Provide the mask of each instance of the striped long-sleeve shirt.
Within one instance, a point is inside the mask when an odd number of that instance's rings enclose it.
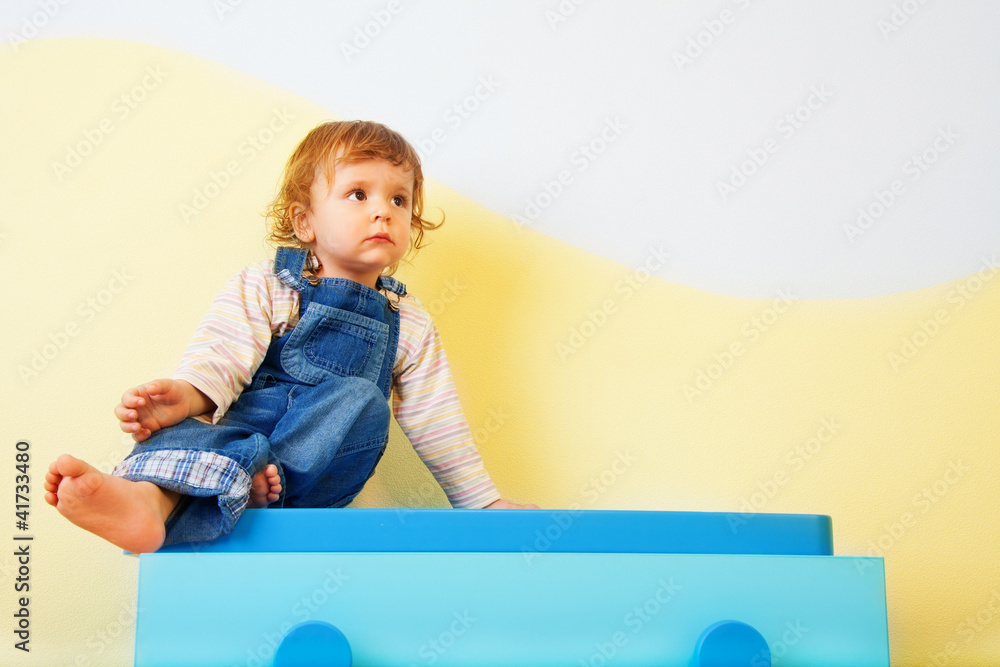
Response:
[[[455,508],[481,508],[501,498],[485,470],[460,404],[439,333],[430,315],[415,297],[408,295],[399,300],[400,333],[393,371],[393,414],[419,456],[432,473]],[[186,350],[174,378],[188,381],[214,401],[217,408],[211,419],[217,422],[246,386],[261,363],[272,340],[290,331],[298,321],[299,294],[279,280],[273,271],[273,259],[247,265],[219,293]]]

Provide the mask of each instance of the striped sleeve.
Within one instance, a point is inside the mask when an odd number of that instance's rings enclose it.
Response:
[[[393,411],[397,421],[422,460],[446,494],[454,508],[481,508],[499,499],[500,495],[486,471],[460,404],[440,335],[430,316],[413,297],[406,297],[400,303],[400,337],[394,386]]]
[[[241,393],[262,361],[273,337],[280,336],[294,326],[298,312],[298,293],[281,283],[273,273],[273,259],[248,265],[227,284],[216,297],[185,351],[179,366],[173,377],[187,381],[207,395],[218,406],[211,418],[216,423]]]

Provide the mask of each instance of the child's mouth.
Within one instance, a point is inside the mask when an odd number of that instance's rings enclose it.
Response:
[[[394,244],[390,237],[386,234],[378,234],[373,236],[366,239],[368,241],[378,243],[385,243]]]

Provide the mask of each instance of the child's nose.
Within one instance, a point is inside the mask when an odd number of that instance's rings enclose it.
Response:
[[[371,209],[372,220],[375,221],[381,220],[387,222],[389,221],[391,208],[387,203],[372,198],[373,203]]]

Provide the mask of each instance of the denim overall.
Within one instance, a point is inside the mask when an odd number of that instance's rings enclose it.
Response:
[[[157,432],[136,447],[115,473],[127,479],[148,481],[182,494],[182,500],[168,519],[166,544],[210,540],[230,532],[246,504],[252,476],[273,462],[278,468],[284,490],[274,507],[341,507],[351,502],[371,476],[386,446],[390,419],[389,398],[399,333],[399,312],[384,294],[360,283],[340,278],[323,278],[314,286],[302,277],[307,251],[281,247],[277,252],[274,271],[281,281],[300,293],[299,322],[290,332],[273,341],[249,385],[215,426],[191,418]],[[378,287],[402,296],[406,287],[390,277],[379,277]]]

